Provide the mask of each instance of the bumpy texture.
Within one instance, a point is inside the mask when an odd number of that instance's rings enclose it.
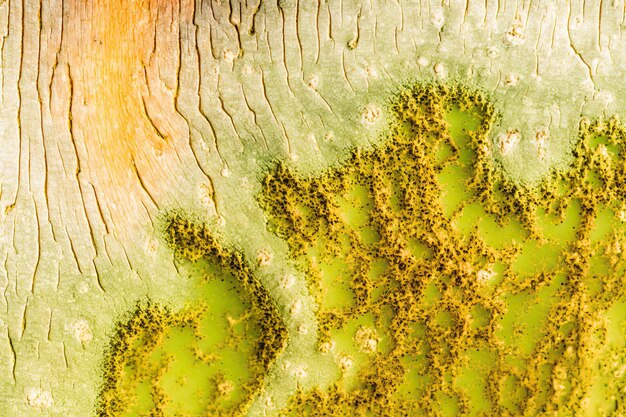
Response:
[[[179,259],[196,262],[193,275],[201,277],[197,284],[198,298],[182,311],[173,312],[168,308],[149,302],[140,305],[117,324],[104,363],[104,383],[101,389],[97,411],[98,416],[148,415],[153,416],[226,416],[242,414],[263,383],[263,378],[286,342],[286,331],[274,304],[252,274],[245,260],[238,254],[222,247],[212,236],[205,225],[186,219],[179,215],[172,215],[165,229],[170,243]]]
[[[318,348],[325,360],[335,362],[333,385],[297,392],[281,415],[345,416],[360,415],[597,415],[626,412],[626,350],[622,336],[625,295],[626,203],[620,190],[626,189],[625,131],[616,119],[591,123],[583,119],[571,169],[551,175],[534,188],[510,181],[491,156],[493,146],[506,146],[506,142],[489,142],[490,129],[497,117],[491,103],[484,94],[453,84],[420,84],[404,88],[390,107],[394,115],[387,138],[368,150],[358,149],[339,166],[310,178],[280,163],[264,177],[259,202],[269,217],[268,228],[287,241],[293,262],[307,274],[310,290],[317,302]],[[281,316],[243,257],[235,250],[225,250],[207,226],[173,214],[163,230],[177,257],[197,263],[199,270],[237,283],[250,324],[239,336],[234,329],[221,342],[205,351],[195,348],[194,361],[210,364],[223,352],[239,352],[243,338],[249,378],[234,386],[224,375],[227,369],[210,370],[209,399],[202,412],[208,415],[243,414],[260,390],[265,374],[287,341]],[[105,382],[100,399],[99,415],[126,415],[137,410],[134,384],[147,384],[153,415],[184,414],[170,400],[163,378],[181,354],[167,344],[167,334],[174,329],[193,328],[194,345],[220,323],[204,320],[202,301],[178,314],[152,304],[141,306],[117,328],[105,364]],[[540,152],[544,138],[538,135],[536,147]],[[241,391],[234,399],[228,396],[235,390]],[[260,254],[259,263],[270,261]]]
[[[392,107],[395,114],[387,140],[367,151],[357,150],[339,167],[309,179],[280,164],[264,179],[261,203],[271,217],[270,227],[288,242],[292,256],[308,274],[310,287],[319,304],[320,350],[338,363],[335,386],[298,394],[284,415],[556,415],[625,413],[626,355],[623,339],[623,323],[610,323],[606,318],[624,305],[624,257],[626,209],[622,190],[626,189],[625,132],[617,120],[580,123],[580,138],[570,170],[547,178],[535,189],[510,182],[493,162],[488,134],[495,117],[493,108],[482,94],[454,86],[419,85],[402,92]],[[448,121],[463,119],[449,125],[467,127],[467,132],[449,128]],[[543,138],[537,137],[538,150]]]

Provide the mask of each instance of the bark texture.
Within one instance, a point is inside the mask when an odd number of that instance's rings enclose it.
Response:
[[[249,259],[269,253],[273,262],[257,269],[259,278],[280,307],[289,332],[289,344],[266,379],[265,389],[250,409],[251,416],[279,409],[297,387],[321,383],[327,378],[315,353],[316,327],[313,304],[302,276],[289,265],[285,243],[266,230],[266,220],[255,200],[261,176],[272,161],[286,160],[305,173],[336,164],[351,146],[375,142],[384,126],[386,100],[401,84],[417,79],[458,79],[491,92],[502,115],[493,137],[497,155],[512,177],[531,182],[567,161],[580,118],[623,112],[626,107],[626,87],[623,82],[626,65],[626,6],[623,0],[571,1],[452,0],[376,1],[77,0],[5,0],[0,3],[1,58],[0,159],[0,415],[84,416],[91,414],[100,381],[99,361],[116,317],[129,309],[140,296],[181,306],[187,290],[178,273],[173,256],[158,235],[158,219],[167,209],[182,209],[215,221],[226,240],[240,248]],[[515,128],[522,137],[512,148],[501,148],[502,135]],[[538,131],[548,134],[543,156],[535,144]],[[303,307],[292,315],[294,302]]]

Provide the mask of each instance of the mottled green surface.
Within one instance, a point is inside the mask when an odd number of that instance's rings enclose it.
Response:
[[[489,92],[497,115],[488,138],[492,159],[502,164],[508,177],[536,183],[554,168],[564,171],[573,161],[579,130],[600,116],[623,115],[626,104],[626,43],[624,1],[444,1],[439,0],[366,2],[353,0],[255,2],[219,1],[163,2],[134,3],[151,9],[137,15],[137,27],[106,12],[114,2],[85,2],[75,8],[59,2],[0,2],[0,29],[3,33],[0,186],[0,415],[83,417],[93,411],[102,381],[102,360],[118,320],[133,311],[138,301],[149,299],[178,313],[195,296],[197,279],[188,279],[161,235],[160,214],[172,208],[208,221],[213,233],[247,259],[255,276],[274,302],[288,334],[287,344],[263,379],[262,389],[251,400],[248,416],[276,415],[299,389],[325,388],[338,378],[336,359],[319,351],[317,305],[306,284],[310,279],[291,257],[287,243],[267,228],[269,217],[257,203],[262,181],[277,160],[304,176],[318,176],[327,169],[341,167],[355,147],[366,151],[386,140],[390,98],[413,80],[457,81]],[[561,240],[541,249],[561,247],[578,235],[585,197],[566,206],[564,224],[555,224],[553,215],[536,214],[542,231]],[[99,160],[115,165],[119,155],[101,146],[108,138],[115,144],[128,140],[146,147],[134,167],[102,173]],[[482,238],[497,250],[512,236],[524,236],[514,219],[502,228],[486,216],[479,229]],[[619,346],[624,335],[623,312],[619,305],[598,316],[612,318],[596,328],[606,328],[607,346]],[[106,42],[99,32],[111,29],[101,17],[140,33],[144,42]],[[608,354],[594,369],[619,383],[621,359]],[[615,392],[598,381],[589,390],[595,394],[586,407],[592,409]],[[502,135],[510,130],[520,132],[520,140],[501,152]],[[116,189],[108,177],[117,175],[135,188],[135,194]],[[332,302],[337,307],[352,295],[343,285]],[[385,275],[383,260],[371,266],[372,278]],[[462,216],[485,211],[479,204],[466,207]],[[470,233],[471,220],[452,219],[452,223],[468,227],[460,234]],[[113,52],[110,59],[93,62],[104,50]],[[606,263],[596,259],[592,269],[605,271]],[[119,108],[104,99],[108,94],[119,98]],[[257,257],[269,253],[271,261],[260,266]],[[138,53],[145,58],[131,64],[126,57]],[[418,257],[425,247],[409,244]],[[543,152],[535,140],[546,135]],[[518,402],[526,394],[521,390],[511,398]],[[530,296],[510,300],[526,305]],[[502,277],[504,267],[495,263],[494,270]],[[431,286],[426,294],[434,299],[438,293]],[[600,280],[587,279],[598,292]],[[343,342],[348,350],[352,337],[349,333]],[[509,324],[524,318],[520,317],[508,315]],[[118,73],[126,74],[121,91]],[[174,144],[162,154],[160,144]],[[363,236],[372,240],[377,236],[366,230]],[[134,14],[123,7],[128,22]],[[79,48],[69,35],[81,40]],[[514,387],[512,377],[503,384]],[[109,111],[121,116],[109,119]]]
[[[148,301],[139,305],[118,323],[102,364],[104,380],[97,405],[97,414],[102,417],[115,416],[226,416],[243,414],[260,388],[265,374],[284,347],[286,333],[274,304],[252,274],[247,263],[240,255],[225,248],[210,235],[206,225],[174,214],[169,216],[164,232],[178,259],[184,279],[191,281],[193,295],[182,310],[175,311]]]
[[[402,91],[389,108],[394,114],[385,139],[371,150],[356,149],[342,165],[315,176],[303,175],[280,164],[265,176],[258,203],[269,214],[268,230],[287,241],[294,266],[306,274],[310,292],[316,300],[319,331],[317,354],[328,382],[298,391],[280,415],[376,416],[423,415],[577,415],[600,416],[625,412],[626,350],[623,335],[626,316],[624,277],[626,270],[626,202],[620,191],[626,186],[625,132],[615,119],[582,126],[571,167],[533,187],[512,182],[491,157],[489,136],[495,109],[482,93],[451,84],[418,84]],[[186,313],[177,313],[178,321],[163,330],[146,326],[162,336],[152,349],[133,349],[123,360],[128,364],[141,357],[140,366],[125,366],[116,392],[137,392],[126,411],[110,415],[144,415],[157,404],[157,415],[191,415],[245,412],[262,387],[250,382],[253,371],[264,372],[255,362],[255,343],[278,340],[266,323],[263,332],[245,312],[251,309],[233,276],[216,271],[210,264],[219,260],[241,279],[252,272],[238,253],[222,250],[211,230],[174,216],[165,230],[174,252],[188,261],[189,278],[198,280],[193,302],[208,306],[195,320],[196,332],[178,328]],[[269,253],[258,253],[259,266],[273,262]],[[313,370],[290,364],[296,377]],[[207,365],[193,349],[197,347],[210,359]],[[295,303],[287,314],[297,315],[302,306]],[[139,377],[138,370],[150,371]]]
[[[402,94],[392,108],[397,113],[387,140],[371,151],[356,151],[344,166],[310,179],[280,167],[265,180],[262,200],[272,215],[270,226],[289,242],[291,252],[308,274],[311,291],[319,301],[320,349],[336,366],[335,386],[311,393],[302,392],[285,415],[537,415],[547,413],[559,415],[602,415],[624,412],[626,350],[623,340],[608,339],[605,327],[606,322],[623,329],[626,312],[623,284],[626,265],[621,246],[626,242],[623,189],[626,184],[622,129],[615,121],[581,129],[572,167],[534,187],[514,184],[490,158],[489,132],[494,110],[482,97],[451,86],[417,86]]]

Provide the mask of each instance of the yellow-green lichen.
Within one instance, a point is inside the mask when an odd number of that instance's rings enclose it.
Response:
[[[626,250],[626,132],[617,120],[582,122],[571,168],[534,186],[511,182],[493,160],[489,131],[496,117],[494,107],[483,94],[456,85],[424,84],[404,89],[390,108],[394,116],[387,139],[370,150],[357,150],[340,166],[315,177],[303,177],[281,163],[265,177],[259,201],[270,216],[269,227],[288,242],[291,255],[306,273],[319,306],[320,351],[337,364],[334,385],[295,395],[284,415],[580,415],[597,415],[626,412],[624,337]]]
[[[168,221],[165,230],[169,243],[180,258],[193,261],[194,270],[188,279],[195,279],[194,295],[188,307],[176,312],[151,302],[139,303],[135,310],[119,321],[115,329],[103,364],[104,380],[97,407],[98,416],[167,416],[229,416],[242,414],[261,387],[270,366],[284,346],[286,339],[286,331],[274,305],[264,289],[254,277],[249,266],[240,254],[226,249],[216,240],[205,225],[192,222],[179,215],[173,215]]]

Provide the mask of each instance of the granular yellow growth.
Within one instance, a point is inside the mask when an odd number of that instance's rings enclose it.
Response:
[[[179,257],[195,262],[192,276],[200,276],[196,286],[197,295],[189,307],[177,312],[150,302],[138,305],[134,311],[118,323],[104,361],[104,380],[97,407],[97,416],[228,416],[243,414],[260,388],[271,364],[283,348],[286,341],[286,330],[271,299],[253,275],[251,269],[241,255],[223,248],[205,226],[191,222],[180,216],[172,216],[166,228],[168,240]]]
[[[427,84],[404,89],[391,107],[394,117],[386,140],[369,150],[357,150],[340,166],[313,178],[301,176],[281,163],[264,178],[260,202],[271,218],[268,227],[288,242],[291,256],[308,275],[310,287],[319,304],[320,351],[337,364],[334,385],[298,393],[283,415],[346,416],[458,415],[513,416],[626,415],[626,348],[624,340],[626,251],[626,132],[617,120],[582,122],[571,168],[531,187],[510,181],[493,161],[489,131],[496,117],[494,108],[483,94],[457,86]]]

